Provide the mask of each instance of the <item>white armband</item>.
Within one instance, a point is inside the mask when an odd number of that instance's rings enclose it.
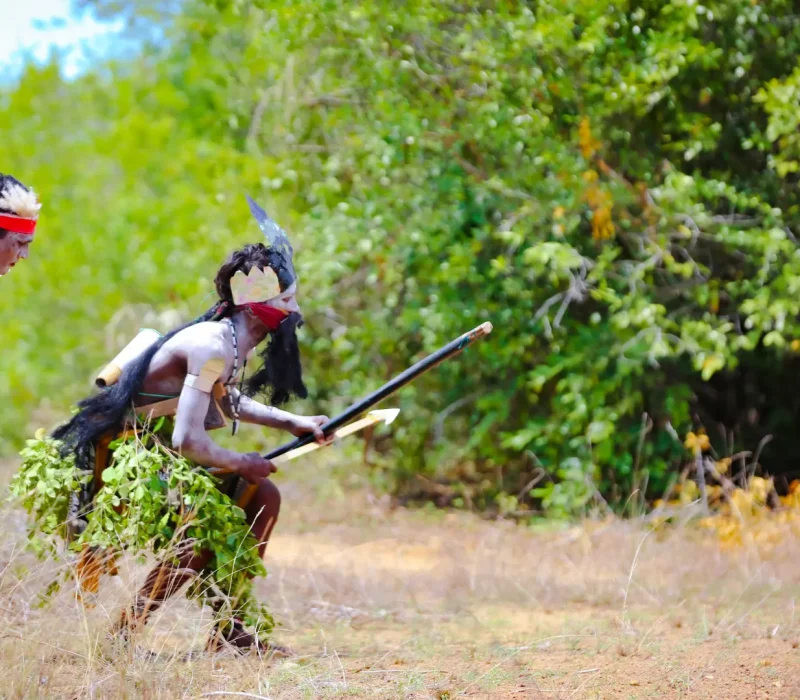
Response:
[[[216,383],[225,367],[225,361],[221,358],[212,358],[205,363],[201,370],[199,375],[187,374],[183,385],[194,388],[204,393],[210,394],[215,383]]]

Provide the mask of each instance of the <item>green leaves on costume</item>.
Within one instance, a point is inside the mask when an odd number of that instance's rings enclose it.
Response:
[[[88,526],[69,546],[76,552],[86,547],[109,551],[126,551],[134,555],[155,554],[162,560],[176,556],[176,546],[190,542],[196,552],[210,550],[215,554],[201,578],[189,590],[196,597],[211,598],[216,610],[241,617],[262,632],[268,632],[273,626],[271,615],[253,596],[253,577],[267,575],[243,511],[216,487],[214,479],[203,470],[194,468],[190,462],[166,449],[156,440],[147,436],[143,442],[133,438],[112,444],[113,455],[110,466],[102,472],[103,485],[95,496],[91,512],[86,515]],[[54,547],[56,538],[66,535],[65,523],[71,498],[81,483],[91,481],[91,475],[80,475],[75,468],[73,456],[60,457],[57,441],[43,437],[29,442],[22,454],[23,462],[11,485],[11,492],[33,517],[31,536],[35,541],[44,536],[45,546]]]
[[[11,494],[18,499],[33,518],[33,530],[44,536],[56,535],[62,537],[66,536],[66,524],[71,498],[79,489],[81,485],[90,482],[91,475],[82,473],[76,469],[73,455],[64,458],[60,456],[57,441],[38,435],[36,439],[28,440],[21,454],[23,465],[15,475],[10,485]],[[46,546],[46,540],[37,540],[37,545]]]

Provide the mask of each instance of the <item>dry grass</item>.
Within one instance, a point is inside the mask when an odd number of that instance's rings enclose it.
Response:
[[[46,609],[33,608],[35,597],[57,564],[38,565],[20,551],[24,526],[20,513],[6,509],[0,549],[0,613],[3,619],[0,653],[5,669],[0,691],[4,698],[185,698],[215,697],[310,698],[454,698],[459,696],[509,698],[800,698],[800,620],[794,609],[800,588],[800,547],[792,535],[768,556],[756,551],[722,552],[713,540],[690,529],[651,533],[641,524],[611,521],[560,531],[534,532],[503,522],[488,523],[467,515],[390,510],[361,487],[342,492],[317,475],[304,487],[320,463],[280,478],[285,509],[268,551],[269,578],[259,589],[284,625],[277,638],[298,653],[290,660],[186,656],[186,652],[202,649],[210,620],[180,597],[168,606],[130,649],[109,643],[105,632],[146,571],[129,561],[118,577],[105,580],[97,606],[85,611],[66,590]]]

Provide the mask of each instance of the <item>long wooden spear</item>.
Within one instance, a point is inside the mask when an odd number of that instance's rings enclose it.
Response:
[[[334,434],[337,430],[359,416],[421,375],[448,359],[460,353],[477,340],[488,335],[492,330],[492,323],[486,322],[466,333],[465,333],[404,371],[375,391],[355,403],[322,426],[323,433],[327,436]],[[282,445],[265,455],[265,459],[273,460],[287,453],[310,443],[315,439],[312,433]],[[239,501],[240,508],[247,504],[258,487],[250,485]],[[230,493],[234,493],[237,485],[233,484]]]
[[[372,393],[353,404],[340,414],[321,427],[323,432],[327,437],[340,427],[362,414],[418,377],[444,361],[458,354],[477,340],[492,332],[492,323],[486,322],[457,338],[404,371]],[[302,446],[314,440],[313,434],[308,434],[273,450],[265,455],[265,459],[273,459],[289,451]]]

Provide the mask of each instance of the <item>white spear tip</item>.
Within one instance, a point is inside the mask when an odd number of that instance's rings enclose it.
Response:
[[[373,416],[379,420],[383,421],[387,425],[392,423],[397,417],[399,415],[400,409],[396,408],[392,408],[390,409],[383,409],[371,411],[369,415]]]

